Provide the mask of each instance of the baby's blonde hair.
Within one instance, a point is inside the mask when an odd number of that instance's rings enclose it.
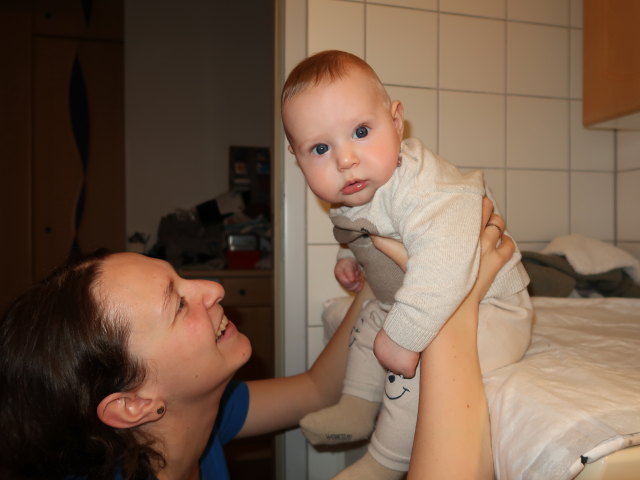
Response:
[[[292,70],[284,84],[281,97],[281,106],[285,105],[293,97],[311,87],[316,86],[323,82],[332,82],[345,76],[351,67],[356,67],[368,74],[379,87],[385,104],[390,104],[390,99],[382,83],[376,73],[370,65],[357,56],[347,52],[335,50],[327,50],[315,54],[302,61]]]

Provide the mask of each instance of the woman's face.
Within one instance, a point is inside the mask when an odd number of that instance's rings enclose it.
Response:
[[[208,399],[212,393],[219,392],[236,371],[249,359],[251,352],[250,342],[227,319],[220,304],[225,291],[218,283],[202,280],[187,280],[179,277],[173,268],[166,262],[131,253],[119,253],[110,256],[105,260],[98,286],[100,296],[130,323],[129,349],[134,356],[144,361],[148,373],[142,388],[146,388],[149,393],[161,396],[170,408],[172,402],[195,402]]]

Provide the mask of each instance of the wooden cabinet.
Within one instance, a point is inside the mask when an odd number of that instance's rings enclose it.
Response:
[[[34,138],[31,160],[32,172],[33,271],[35,280],[42,278],[71,253],[90,252],[104,246],[116,251],[125,249],[124,112],[123,48],[121,43],[89,41],[79,39],[36,36],[33,46],[34,71],[33,84],[32,130]]]
[[[91,3],[72,0],[3,0],[0,4],[0,61],[3,65],[2,84],[0,91],[0,201],[4,207],[0,211],[0,309],[4,308],[14,297],[66,259],[71,254],[87,252],[103,247],[120,252],[125,246],[124,121],[123,30],[123,0],[95,0]]]
[[[640,27],[640,2],[636,0],[584,0],[583,81],[583,119],[585,126],[604,128],[633,129],[640,129]]]
[[[33,0],[33,27],[38,35],[56,36],[105,40],[122,41],[124,26],[123,18],[124,4],[119,0],[93,0],[89,1],[71,0]]]
[[[252,358],[238,371],[236,378],[243,380],[252,380],[264,378],[273,378],[275,373],[275,353],[273,295],[273,272],[264,270],[214,270],[186,268],[179,271],[184,278],[201,278],[219,282],[225,288],[225,296],[222,302],[226,315],[250,340],[252,347]],[[271,480],[275,478],[275,434],[232,441],[224,448],[232,480],[247,480],[252,479]]]
[[[0,312],[4,309],[14,297],[27,288],[32,283],[31,238],[31,190],[30,186],[31,124],[30,96],[31,92],[31,55],[32,43],[31,26],[32,22],[31,13],[28,8],[20,8],[20,0],[0,2],[0,61],[2,65],[2,73],[0,81],[0,200],[2,207],[0,207]]]

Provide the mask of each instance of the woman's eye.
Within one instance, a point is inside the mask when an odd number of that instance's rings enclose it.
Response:
[[[313,154],[321,155],[325,154],[329,149],[329,146],[325,144],[316,144],[312,149]]]
[[[185,298],[180,296],[177,309],[177,313],[183,310],[183,309],[186,305]]]
[[[369,131],[368,127],[362,126],[361,126],[357,128],[354,133],[354,138],[363,138],[367,136]]]

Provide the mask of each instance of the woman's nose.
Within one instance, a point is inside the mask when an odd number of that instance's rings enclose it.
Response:
[[[203,299],[203,303],[206,309],[211,308],[221,301],[224,297],[225,293],[224,289],[221,284],[216,282],[203,280],[203,286],[202,284],[203,292],[202,291]]]

